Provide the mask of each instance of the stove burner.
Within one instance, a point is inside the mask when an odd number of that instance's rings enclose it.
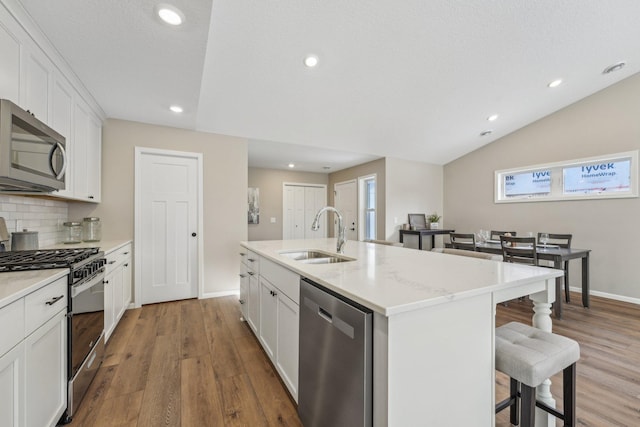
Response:
[[[40,250],[18,251],[0,252],[0,272],[33,270],[63,268],[69,268],[78,263],[100,252],[98,248],[83,248],[81,249],[62,249]]]

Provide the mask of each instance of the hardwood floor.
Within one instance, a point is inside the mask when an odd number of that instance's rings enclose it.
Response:
[[[140,309],[128,310],[108,343],[106,358],[70,426],[300,426],[295,405],[246,323],[240,322],[236,296],[214,299],[181,301],[145,306]],[[564,320],[554,320],[554,332],[576,339],[581,344],[581,359],[578,364],[577,399],[578,426],[640,426],[640,306],[592,297],[592,309],[581,308],[579,294],[574,294],[571,303],[564,306]],[[497,326],[513,320],[530,323],[532,311],[530,301],[510,302],[509,307],[497,306]],[[498,372],[496,378],[497,400],[507,396],[508,379]],[[552,377],[552,393],[561,408],[561,376]],[[497,415],[496,426],[508,426],[508,410]]]
[[[237,296],[213,299],[180,301],[146,306],[126,312],[108,343],[105,360],[70,426],[185,426],[300,426],[295,405],[248,326],[239,320]]]

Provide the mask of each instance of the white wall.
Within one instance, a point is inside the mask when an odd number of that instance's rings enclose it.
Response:
[[[102,203],[95,205],[87,203],[70,203],[69,212],[71,217],[97,216],[102,219],[103,239],[134,239],[134,150],[136,146],[203,153],[204,187],[204,282],[204,291],[209,296],[239,289],[238,266],[239,241],[247,240],[247,143],[246,139],[120,120],[110,119],[105,122],[103,130],[102,174]]]
[[[462,232],[476,232],[480,229],[513,229],[518,232],[549,232],[573,234],[573,247],[592,249],[590,260],[591,288],[595,294],[620,297],[640,303],[640,270],[637,263],[640,258],[640,198],[494,204],[494,171],[503,169],[610,154],[640,149],[640,74],[637,74],[448,164],[444,168],[445,224]],[[572,261],[570,265],[571,287],[580,287],[580,262]]]
[[[386,207],[385,240],[399,241],[399,230],[403,223],[408,222],[408,213],[421,213],[430,214],[436,212],[443,216],[443,167],[438,165],[392,158],[386,158]],[[405,238],[405,246],[417,247],[417,239],[409,237]],[[442,245],[442,236],[436,236],[436,246]],[[444,215],[440,222],[441,227],[447,221]],[[425,238],[425,249],[429,248]]]

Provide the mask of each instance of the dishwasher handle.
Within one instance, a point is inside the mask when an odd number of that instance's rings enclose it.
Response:
[[[329,312],[322,308],[323,307],[318,306],[318,315],[325,320],[330,323],[333,323],[333,316]]]

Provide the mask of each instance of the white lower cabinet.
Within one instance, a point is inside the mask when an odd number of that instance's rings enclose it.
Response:
[[[17,427],[24,425],[23,419],[24,409],[24,400],[20,397],[24,395],[24,374],[25,368],[24,347],[24,343],[20,343],[4,355],[0,357],[0,426]]]
[[[277,346],[277,336],[278,330],[277,326],[278,290],[265,279],[266,278],[260,277],[260,322],[259,339],[264,349],[274,364]]]
[[[55,426],[67,407],[67,276],[63,276],[0,309],[0,354],[0,426],[21,427],[40,427]]]
[[[105,254],[107,261],[107,269],[105,273],[104,284],[105,306],[105,339],[107,342],[131,301],[132,290],[131,267],[131,244],[127,244],[119,248]]]
[[[257,334],[259,329],[260,323],[260,289],[259,285],[258,276],[254,274],[249,276],[248,287],[248,314],[247,321],[252,330]]]
[[[67,406],[67,372],[66,368],[67,340],[67,331],[66,310],[63,310],[25,339],[25,387],[26,391],[25,408],[25,426],[30,427],[55,426],[62,415]]]
[[[298,380],[299,302],[299,275],[265,258],[260,258],[260,276],[249,276],[248,305],[248,320],[250,325],[293,398],[297,403]]]

